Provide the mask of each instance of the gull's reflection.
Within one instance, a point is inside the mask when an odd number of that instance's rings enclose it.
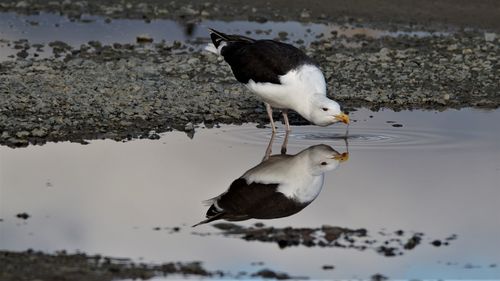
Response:
[[[241,177],[233,181],[228,190],[216,197],[206,201],[210,206],[206,214],[206,219],[194,226],[221,219],[232,221],[240,221],[253,218],[258,219],[270,219],[290,216],[300,211],[308,205],[317,197],[321,190],[324,182],[324,173],[336,169],[340,163],[348,160],[348,153],[339,153],[330,146],[323,144],[311,146],[294,155],[286,155],[287,134],[281,149],[281,154],[271,155],[271,149],[274,138],[273,134],[262,162],[244,173]]]

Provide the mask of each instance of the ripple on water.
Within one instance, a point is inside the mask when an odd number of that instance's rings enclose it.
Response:
[[[430,129],[410,129],[373,127],[369,128],[350,128],[347,138],[345,135],[345,128],[340,128],[309,126],[299,126],[293,128],[289,136],[289,146],[296,146],[300,147],[322,143],[328,144],[336,146],[345,144],[346,138],[350,147],[362,148],[373,148],[388,149],[397,147],[400,148],[431,148],[454,147],[458,145],[463,145],[462,141],[467,137],[466,133],[454,131],[442,131]],[[259,129],[249,125],[234,128],[227,131],[228,137],[235,141],[242,141],[249,144],[260,145],[266,145],[271,137],[271,128]],[[276,135],[275,144],[283,140],[285,132],[279,129]]]

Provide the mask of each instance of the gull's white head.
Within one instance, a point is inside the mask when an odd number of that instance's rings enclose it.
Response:
[[[309,117],[308,120],[316,125],[323,126],[327,126],[334,123],[338,122],[342,122],[348,125],[349,121],[349,116],[342,112],[338,103],[324,96],[315,96],[312,101],[311,104]]]
[[[338,152],[328,145],[321,144],[310,147],[306,150],[308,154],[312,172],[313,174],[317,175],[333,170],[338,167],[341,162],[347,161],[349,157],[349,153],[340,153]]]

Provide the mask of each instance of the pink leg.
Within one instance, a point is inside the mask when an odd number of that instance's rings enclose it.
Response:
[[[272,115],[272,110],[271,106],[267,103],[265,103],[266,107],[266,110],[269,118],[273,133],[277,131],[276,130],[274,122]]]
[[[286,131],[288,132],[292,130],[291,129],[289,124],[288,115],[287,117],[288,110],[286,109],[285,108],[282,112],[282,113],[286,127]]]

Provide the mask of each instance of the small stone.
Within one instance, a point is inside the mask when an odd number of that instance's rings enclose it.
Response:
[[[25,138],[29,136],[30,134],[29,132],[25,131],[19,131],[21,132],[17,132],[16,135],[18,138]]]
[[[408,239],[408,240],[403,246],[405,250],[411,250],[413,249],[420,244],[421,240],[421,237],[417,235],[415,235]]]
[[[25,212],[22,213],[20,213],[16,215],[16,217],[21,219],[26,220],[31,216]]]
[[[285,279],[290,279],[290,277],[289,275],[285,273],[281,273],[275,272],[271,270],[267,269],[264,269],[251,275],[253,277],[261,277],[267,279],[276,279],[280,280]]]
[[[33,64],[34,63],[30,60],[18,60],[17,64],[20,68],[24,68],[31,67]]]
[[[300,15],[301,18],[310,18],[310,14],[309,11],[305,10],[303,10]]]
[[[257,223],[255,223],[254,226],[258,228],[261,228],[265,226],[263,223],[259,222]]]
[[[448,46],[447,49],[449,51],[454,51],[458,49],[458,45],[456,44],[452,44]]]
[[[188,59],[187,63],[190,64],[197,64],[200,60],[197,58],[191,58],[189,59]]]
[[[494,33],[489,33],[488,32],[484,33],[484,35],[485,41],[489,42],[493,42],[496,38],[496,34]]]
[[[151,37],[147,34],[141,34],[136,37],[136,42],[139,43],[151,43],[153,42],[153,38]]]
[[[442,244],[443,243],[439,240],[435,240],[431,242],[432,245],[436,247],[440,247]]]
[[[29,56],[29,54],[26,50],[22,50],[16,54],[17,56],[21,58],[25,58]]]
[[[287,38],[288,34],[286,31],[282,31],[278,33],[278,37],[279,36],[281,40],[283,40]]]
[[[371,275],[371,280],[374,281],[383,281],[388,280],[388,277],[385,276],[381,274],[376,273],[378,274],[376,274],[372,276]]]
[[[334,268],[334,266],[332,265],[323,265],[322,268],[324,270],[333,270]]]
[[[16,8],[22,8],[20,9],[27,8],[30,6],[26,1],[25,1],[21,1],[16,4]]]
[[[192,122],[187,122],[189,123],[185,124],[184,130],[187,132],[192,131],[194,130],[194,126]]]
[[[44,128],[37,128],[33,130],[32,130],[31,134],[36,137],[43,137],[47,135],[47,130]]]

